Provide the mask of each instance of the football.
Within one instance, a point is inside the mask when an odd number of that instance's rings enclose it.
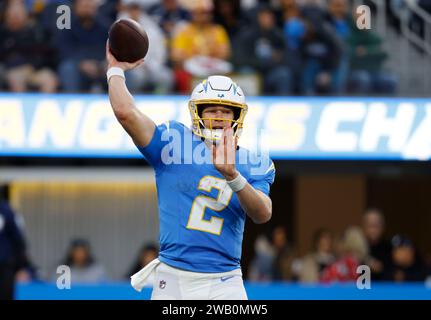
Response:
[[[120,62],[134,62],[145,57],[148,51],[149,45],[149,40],[146,32],[136,21],[129,19],[121,19],[112,24],[109,30],[109,48],[113,56]]]

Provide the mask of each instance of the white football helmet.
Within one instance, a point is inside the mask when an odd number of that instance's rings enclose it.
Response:
[[[209,77],[197,85],[192,92],[189,103],[189,107],[192,123],[192,131],[197,135],[215,142],[221,139],[222,129],[214,129],[212,124],[214,120],[231,121],[231,125],[234,130],[234,137],[240,137],[242,131],[244,118],[247,112],[248,108],[245,102],[245,97],[241,88],[228,77],[216,75]],[[234,120],[229,120],[218,118],[202,118],[202,107],[207,106],[212,104],[227,106],[232,108],[234,112]],[[207,128],[204,123],[204,120],[209,120],[209,127]]]

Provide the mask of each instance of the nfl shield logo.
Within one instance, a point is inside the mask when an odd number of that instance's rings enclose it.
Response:
[[[163,280],[162,279],[159,283],[159,287],[160,289],[164,289],[166,285],[166,282]]]

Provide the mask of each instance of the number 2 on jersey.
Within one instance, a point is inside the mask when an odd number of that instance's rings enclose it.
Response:
[[[204,176],[199,182],[198,189],[209,192],[214,188],[218,189],[218,194],[216,199],[205,195],[200,195],[195,198],[193,202],[186,228],[210,233],[220,235],[224,220],[225,219],[212,216],[209,220],[204,220],[204,215],[206,208],[210,208],[211,210],[219,212],[227,207],[231,199],[233,193],[232,189],[228,187],[226,180],[211,176]]]

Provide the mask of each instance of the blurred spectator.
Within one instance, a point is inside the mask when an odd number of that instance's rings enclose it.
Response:
[[[351,30],[354,26],[352,18],[349,12],[349,6],[347,0],[330,0],[328,4],[328,18],[341,42],[343,46],[343,48],[338,68],[332,73],[332,93],[337,94],[345,93],[345,87],[347,82],[349,62],[349,55],[347,49],[347,40],[350,35]]]
[[[324,269],[320,280],[324,283],[356,281],[358,275],[356,272],[359,265],[365,264],[368,256],[368,249],[366,239],[362,231],[359,227],[349,227],[344,233],[338,244],[338,260]]]
[[[121,0],[98,0],[102,2],[101,3],[98,9],[98,15],[101,16],[105,17],[107,21],[107,23],[112,24],[117,18],[118,13],[120,10]]]
[[[268,241],[267,237],[263,235],[258,237],[255,243],[255,256],[251,263],[248,278],[253,281],[289,280],[291,280],[293,276],[292,268],[293,252],[288,244],[286,232],[284,226],[276,226],[273,230],[271,236],[271,242]]]
[[[388,56],[382,47],[383,39],[375,32],[371,29],[367,29],[361,30],[357,28],[352,28],[351,34],[348,40],[350,55],[350,67],[351,71],[349,83],[350,89],[353,93],[365,94],[376,93],[395,94],[398,82],[395,76],[383,70],[383,65]]]
[[[318,229],[313,236],[313,251],[301,259],[299,267],[298,278],[299,282],[310,283],[318,283],[322,275],[322,271],[327,267],[332,264],[335,260],[335,256],[333,250],[333,236],[328,230],[324,229]]]
[[[352,24],[352,19],[350,15],[349,5],[347,0],[329,0],[328,5],[328,17],[334,27],[335,31],[340,38],[344,41],[349,37]]]
[[[272,280],[272,266],[274,254],[274,250],[268,238],[264,235],[257,236],[254,246],[255,255],[250,264],[248,275],[248,279],[252,281],[268,281]]]
[[[234,56],[233,60],[236,67],[240,72],[248,71],[259,72],[263,78],[263,94],[287,95],[292,92],[292,75],[286,61],[286,56],[287,50],[285,41],[281,30],[277,28],[274,15],[269,6],[262,5],[257,14],[257,25],[242,30],[236,39],[234,49]]]
[[[301,42],[305,35],[306,29],[306,23],[303,17],[299,6],[298,5],[296,0],[281,0],[281,7],[283,19],[283,24],[284,32],[289,46],[293,51],[299,48]]]
[[[291,69],[296,84],[301,77],[303,59],[302,44],[305,38],[308,23],[302,13],[301,9],[298,5],[297,0],[281,0],[281,11],[280,15],[281,17],[284,35],[289,52],[289,57]]]
[[[241,9],[242,11],[246,11],[250,10],[254,8],[261,2],[264,2],[261,0],[241,0],[240,3]]]
[[[148,244],[146,244],[140,249],[139,254],[135,262],[130,269],[127,274],[126,277],[128,279],[134,274],[141,270],[143,268],[150,262],[158,257],[158,249],[156,245],[152,243]]]
[[[334,74],[338,73],[343,52],[343,44],[336,34],[331,24],[324,20],[324,12],[321,7],[314,4],[310,4],[302,9],[302,15],[306,21],[306,29],[300,45],[301,54],[303,59],[300,86],[301,95],[312,95],[316,93],[333,93],[339,89],[335,88],[337,83],[334,79]]]
[[[179,92],[189,94],[191,85],[192,75],[184,69],[184,64],[190,59],[199,56],[203,56],[213,58],[220,60],[227,60],[230,55],[230,44],[228,36],[223,27],[212,22],[213,6],[211,0],[204,0],[202,1],[192,1],[190,8],[192,16],[191,22],[183,25],[176,33],[173,38],[171,57],[174,64],[175,75],[177,87]]]
[[[392,264],[385,270],[383,278],[388,281],[402,282],[421,281],[425,281],[427,274],[426,266],[424,261],[417,251],[412,241],[406,237],[401,235],[397,235],[393,237],[391,242],[392,246]]]
[[[10,1],[5,9],[4,22],[0,29],[0,60],[5,69],[5,76],[8,89],[13,92],[20,92],[36,90],[47,93],[51,93],[56,91],[58,83],[55,73],[47,67],[46,54],[50,49],[45,43],[46,37],[40,25],[30,19],[27,11],[22,1]]]
[[[25,276],[27,280],[32,278],[32,274],[29,273],[33,270],[26,254],[26,246],[22,228],[22,224],[18,217],[8,203],[9,193],[8,186],[0,186],[0,300],[10,300],[14,299],[14,291],[15,281],[17,280],[21,281]]]
[[[71,242],[67,253],[66,258],[63,264],[69,266],[71,270],[71,279],[72,283],[91,283],[102,282],[106,280],[107,276],[103,267],[95,261],[92,254],[89,242],[84,239],[76,239]]]
[[[104,63],[105,59],[105,46],[109,27],[109,23],[101,17],[97,17],[97,12],[99,4],[99,0],[75,0],[72,13],[70,30],[62,30],[57,33],[58,39],[58,47],[61,59],[58,70],[63,90],[69,92],[75,92],[90,88],[90,91],[100,91],[106,83],[105,67]]]
[[[264,5],[270,7],[273,11],[275,15],[277,12],[277,6],[275,6],[270,2],[272,1],[258,0],[249,0],[249,4],[245,5],[243,0],[240,5],[242,9],[242,13],[245,24],[248,26],[255,24],[258,11],[261,9],[262,5]]]
[[[292,279],[292,271],[291,266],[293,258],[293,250],[288,243],[286,231],[284,226],[278,226],[273,230],[272,237],[272,243],[275,250],[275,259],[273,265],[273,280],[282,280],[286,281]]]
[[[9,0],[9,2],[15,1],[15,2],[19,1],[23,3],[30,14],[36,14],[40,13],[43,9],[47,1],[48,0]]]
[[[44,31],[48,34],[48,38],[52,41],[56,33],[62,31],[57,28],[57,20],[59,16],[57,12],[57,8],[62,5],[66,5],[72,8],[73,0],[52,0],[46,1],[43,5],[43,9],[37,16],[38,20],[44,29]]]
[[[390,242],[384,239],[385,221],[383,214],[380,210],[373,208],[366,211],[363,217],[363,230],[368,243],[370,258],[368,264],[372,272],[372,280],[381,280],[385,269],[391,264],[391,246]]]
[[[328,5],[328,0],[299,0],[295,1],[299,4],[302,9],[302,14],[312,21],[322,21],[324,20]]]
[[[167,93],[171,91],[173,84],[173,76],[171,71],[166,65],[167,59],[166,44],[166,40],[162,30],[143,9],[137,0],[122,0],[123,10],[119,15],[117,19],[126,18],[130,18],[138,22],[146,32],[148,36],[150,44],[148,52],[145,58],[145,63],[137,68],[130,70],[126,73],[126,81],[129,89],[132,93],[141,91],[141,90],[159,93]]]
[[[176,28],[190,19],[190,15],[188,11],[183,8],[179,5],[178,0],[162,0],[160,3],[152,7],[149,12],[162,29],[164,32],[166,37],[170,40]]]
[[[330,0],[328,4],[328,17],[334,28],[337,35],[344,41],[349,37],[351,30],[353,21],[349,13],[349,8],[347,0]]]
[[[296,0],[281,0],[281,5],[284,22],[283,28],[288,47],[288,59],[292,61],[291,65],[296,67],[293,71],[299,83],[299,90],[302,95],[312,95],[317,92],[322,93],[334,93],[340,90],[340,63],[343,51],[342,41],[337,36],[331,24],[324,19],[324,11],[321,3],[305,1],[301,7]]]
[[[241,14],[240,5],[240,0],[215,0],[215,13],[214,17],[216,23],[223,26],[227,32],[230,40],[233,41],[235,37],[240,30],[244,25]]]

